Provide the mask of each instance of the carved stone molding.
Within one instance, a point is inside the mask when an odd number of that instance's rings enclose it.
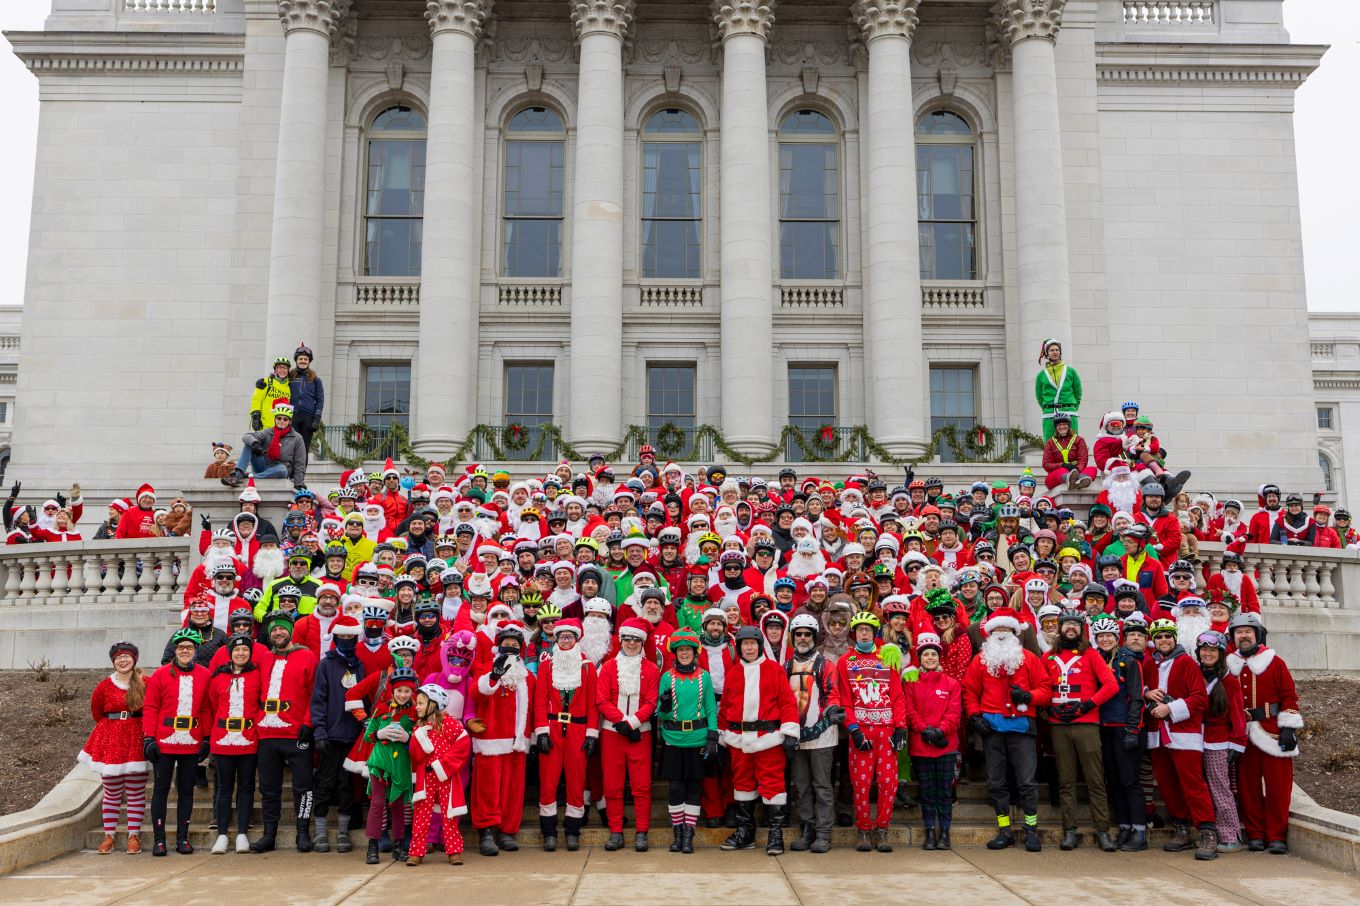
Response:
[[[775,0],[713,0],[713,21],[720,41],[737,34],[754,34],[768,41],[775,18],[774,13]]]
[[[992,8],[998,36],[1011,46],[1020,41],[1030,38],[1041,38],[1054,41],[1061,27],[1063,15],[1067,0],[998,0]]]
[[[586,34],[597,33],[611,34],[623,39],[627,38],[632,22],[635,10],[635,0],[569,0],[573,27],[578,40]]]
[[[920,0],[855,0],[852,6],[851,14],[859,28],[866,44],[879,36],[900,36],[912,39],[919,21],[917,13]]]
[[[710,41],[698,39],[650,38],[636,40],[632,43],[630,62],[645,64],[658,64],[666,66],[676,66],[705,64],[714,62],[713,48]]]
[[[912,43],[912,62],[914,66],[941,66],[972,67],[986,66],[988,62],[987,46],[980,42],[945,40],[918,37]]]
[[[406,35],[362,35],[355,41],[354,60],[381,62],[399,61],[406,64],[428,60],[431,54],[431,41],[428,34],[418,33]]]
[[[329,38],[334,35],[337,29],[349,10],[349,0],[279,0],[278,5],[279,16],[285,32],[301,29],[319,32]]]
[[[567,38],[548,38],[506,35],[499,35],[493,45],[493,58],[499,62],[528,63],[551,63],[567,61],[573,58],[575,51],[575,43]]]
[[[494,5],[494,0],[427,0],[425,14],[432,35],[447,31],[461,31],[471,36],[475,41],[481,38],[487,20]]]
[[[817,37],[805,34],[781,32],[770,42],[769,55],[771,62],[784,65],[803,66],[830,65],[843,65],[850,61],[850,41]]]

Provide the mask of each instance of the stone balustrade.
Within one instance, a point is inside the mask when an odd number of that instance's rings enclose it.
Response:
[[[1215,3],[1210,0],[1149,0],[1123,0],[1123,22],[1129,25],[1213,25],[1215,13]]]
[[[0,594],[0,607],[56,607],[77,605],[152,604],[179,602],[196,554],[189,538],[162,538],[131,541],[88,541],[8,546],[0,550],[0,574],[4,589]]]
[[[216,0],[124,0],[123,5],[124,12],[135,13],[203,14],[212,15],[216,9]]]
[[[1360,551],[1274,545],[1247,545],[1244,555],[1247,569],[1255,574],[1257,590],[1263,608],[1286,608],[1360,611]],[[1221,568],[1224,545],[1213,542],[1199,542],[1200,559],[1206,561],[1211,573]],[[1343,591],[1348,586],[1357,592],[1355,599],[1347,601]]]

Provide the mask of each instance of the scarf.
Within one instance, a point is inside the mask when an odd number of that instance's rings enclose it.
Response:
[[[272,438],[267,453],[269,459],[277,461],[281,460],[281,441],[283,437],[290,433],[291,427],[281,429],[274,426]]]

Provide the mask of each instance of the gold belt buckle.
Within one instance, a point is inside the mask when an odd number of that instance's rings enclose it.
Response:
[[[179,731],[187,731],[192,729],[193,725],[193,718],[190,716],[176,716],[173,720],[172,729]]]
[[[283,702],[279,699],[267,699],[265,702],[264,709],[266,713],[276,714],[281,712],[283,709]]]
[[[566,711],[562,711],[556,713],[556,720],[561,724],[569,724],[572,717],[571,713]]]

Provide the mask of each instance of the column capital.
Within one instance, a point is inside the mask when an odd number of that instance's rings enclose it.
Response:
[[[997,0],[991,10],[997,33],[1007,47],[1029,38],[1041,38],[1054,42],[1061,27],[1064,10],[1067,0]]]
[[[775,19],[773,12],[776,0],[712,0],[713,19],[720,41],[734,35],[743,34],[753,34],[768,41],[770,31]]]
[[[425,13],[432,35],[448,31],[457,31],[469,34],[475,41],[481,37],[486,21],[494,6],[494,0],[428,0]]]
[[[588,34],[595,33],[613,34],[621,39],[626,38],[633,21],[637,0],[568,0],[574,30],[578,40]]]
[[[854,0],[851,12],[866,45],[877,37],[890,36],[901,36],[911,40],[919,20],[917,13],[920,0]]]
[[[317,32],[329,38],[335,34],[341,22],[349,12],[350,0],[278,0],[278,11],[280,20],[286,34],[296,30],[308,30]]]

